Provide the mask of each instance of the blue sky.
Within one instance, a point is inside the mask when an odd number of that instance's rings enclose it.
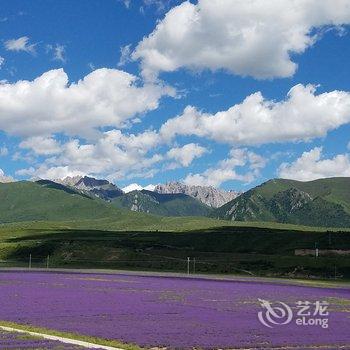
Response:
[[[350,34],[350,0],[289,2],[270,0],[255,0],[249,5],[242,0],[190,1],[118,0],[35,0],[3,0],[0,13],[0,179],[54,178],[84,174],[107,178],[122,187],[134,182],[144,186],[178,179],[189,184],[210,185],[227,189],[247,189],[270,178],[283,177],[305,180],[334,176],[350,176],[349,137],[350,125]]]

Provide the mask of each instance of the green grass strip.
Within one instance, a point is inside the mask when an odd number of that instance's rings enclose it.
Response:
[[[10,327],[25,331],[40,333],[47,335],[51,335],[61,337],[93,343],[97,345],[109,346],[123,349],[128,350],[140,350],[144,349],[135,344],[128,344],[114,340],[110,340],[102,338],[83,335],[77,333],[65,332],[54,330],[36,326],[19,324],[14,322],[6,321],[0,321],[0,326]]]

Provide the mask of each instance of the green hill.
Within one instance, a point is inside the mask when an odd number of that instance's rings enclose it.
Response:
[[[0,223],[32,221],[55,221],[96,219],[107,218],[116,218],[127,216],[133,217],[142,214],[132,213],[118,209],[103,201],[97,198],[92,198],[59,184],[47,180],[36,182],[26,182],[0,183]]]
[[[266,182],[261,185],[254,188],[214,211],[212,215],[216,218],[239,221],[265,221],[287,223],[300,225],[304,225],[328,227],[350,227],[350,178],[327,178],[308,182],[280,179],[274,179]]]

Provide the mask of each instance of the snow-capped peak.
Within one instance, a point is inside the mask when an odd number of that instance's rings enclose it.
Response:
[[[156,186],[152,184],[150,184],[144,187],[136,183],[133,183],[123,188],[122,189],[124,193],[128,193],[136,190],[140,191],[143,190],[154,191],[154,190]]]

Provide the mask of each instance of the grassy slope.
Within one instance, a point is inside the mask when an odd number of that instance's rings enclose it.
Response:
[[[116,219],[112,218],[107,218],[95,220],[63,221],[35,221],[0,224],[0,239],[6,239],[10,237],[20,237],[30,235],[34,232],[38,232],[44,234],[61,230],[99,230],[117,232],[132,232],[137,231],[148,232],[152,231],[167,232],[177,232],[182,233],[196,230],[215,229],[221,228],[225,229],[230,227],[243,228],[248,227],[253,229],[260,228],[274,230],[293,230],[303,232],[339,232],[339,228],[316,227],[277,223],[273,222],[254,222],[232,221],[221,220],[199,217],[188,217],[184,218],[176,217],[153,217],[149,221],[150,215],[144,215],[142,220],[137,216],[131,221],[129,215],[124,216],[120,216]],[[346,232],[350,232],[350,229],[345,228],[340,230]]]
[[[273,179],[257,187],[258,193],[269,199],[279,192],[286,190],[292,187],[299,189],[310,194],[313,198],[320,197],[330,202],[343,205],[350,214],[350,177],[339,177],[337,178],[328,178],[305,182],[285,179]]]
[[[227,214],[234,205],[238,206],[239,210],[242,214],[238,215],[238,219],[243,220],[272,221],[278,220],[271,209],[271,201],[278,197],[281,199],[289,189],[294,188],[307,193],[311,195],[314,201],[295,214],[287,217],[287,221],[297,224],[303,223],[310,225],[326,226],[327,224],[331,226],[348,226],[350,221],[350,178],[329,178],[306,182],[282,179],[273,179],[245,193],[236,199],[226,204],[214,212],[213,216],[228,219],[232,218]],[[250,209],[247,212],[246,208]]]
[[[348,213],[350,213],[350,178],[333,178],[331,179],[322,179],[298,184],[300,189],[310,193],[314,196],[319,196],[332,203],[341,204],[345,208]]]
[[[118,209],[103,201],[98,199],[89,198],[83,195],[70,191],[66,191],[60,187],[56,188],[31,182],[17,182],[13,183],[5,184],[0,183],[0,223],[20,222],[31,221],[53,221],[84,220],[100,220],[105,218],[109,218],[115,221],[138,221],[145,224],[158,220],[150,216],[140,213],[135,213],[122,209]]]

